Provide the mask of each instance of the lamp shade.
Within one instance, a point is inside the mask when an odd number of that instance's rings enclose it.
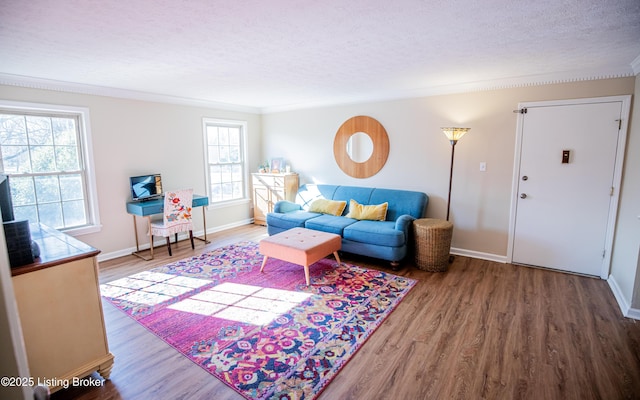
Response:
[[[444,127],[442,128],[441,128],[443,132],[452,143],[456,142],[466,134],[470,129],[470,128],[448,127]]]

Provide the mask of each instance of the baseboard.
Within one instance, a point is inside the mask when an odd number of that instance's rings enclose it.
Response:
[[[118,250],[112,252],[99,254],[97,258],[99,262],[130,255],[137,249],[134,247]],[[207,229],[207,235],[225,230],[250,224],[252,223],[252,218],[228,224],[222,225]],[[161,238],[154,240],[154,247],[166,245],[166,241]],[[194,231],[194,236],[201,237],[204,235],[204,230]],[[183,233],[178,235],[179,241],[188,238],[188,233]],[[148,250],[150,247],[148,243],[140,246],[140,250]]]
[[[614,296],[624,316],[626,316],[627,310],[629,310],[630,306],[628,302],[622,293],[618,284],[613,275],[609,275],[607,281]]]
[[[627,300],[624,296],[618,284],[613,275],[609,275],[607,281],[618,304],[623,315],[623,316],[637,320],[640,320],[640,310],[632,308]]]
[[[495,254],[479,252],[477,251],[455,248],[451,247],[450,252],[451,254],[473,258],[480,259],[502,263],[507,263],[507,257],[505,256]]]
[[[640,309],[630,308],[627,313],[626,317],[629,318],[636,320],[640,320]]]

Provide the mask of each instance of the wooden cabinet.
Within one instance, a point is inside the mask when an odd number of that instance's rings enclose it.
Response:
[[[12,269],[12,279],[25,345],[31,378],[50,383],[52,393],[74,378],[82,378],[96,371],[104,378],[108,380],[115,357],[109,352],[105,328],[98,278],[98,265],[96,257],[99,251],[67,235],[41,225],[31,224],[31,236],[40,246],[41,256],[32,264]]]
[[[296,173],[287,174],[252,173],[252,187],[254,214],[254,224],[266,225],[266,214],[273,211],[274,204],[281,200],[285,200],[294,201],[299,185],[299,179]]]

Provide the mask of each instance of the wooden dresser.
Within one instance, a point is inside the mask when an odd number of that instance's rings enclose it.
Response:
[[[40,224],[30,224],[32,239],[39,244],[41,255],[34,263],[11,269],[15,296],[23,333],[29,367],[30,376],[43,382],[54,382],[49,389],[53,392],[60,389],[63,384],[77,378],[82,378],[96,371],[104,378],[108,380],[115,357],[109,352],[99,287],[97,255],[100,251],[72,237]]]
[[[266,225],[266,214],[273,211],[273,207],[277,201],[284,200],[294,201],[299,185],[299,179],[298,174],[293,173],[287,174],[252,173],[252,192],[254,212],[254,224]]]

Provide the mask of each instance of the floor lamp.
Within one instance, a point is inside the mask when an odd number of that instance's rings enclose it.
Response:
[[[441,128],[444,134],[446,135],[450,142],[452,147],[451,154],[451,162],[450,169],[449,186],[447,208],[446,220],[449,221],[450,207],[451,196],[452,180],[453,171],[454,159],[455,146],[458,140],[468,132],[470,128],[446,127]]]

